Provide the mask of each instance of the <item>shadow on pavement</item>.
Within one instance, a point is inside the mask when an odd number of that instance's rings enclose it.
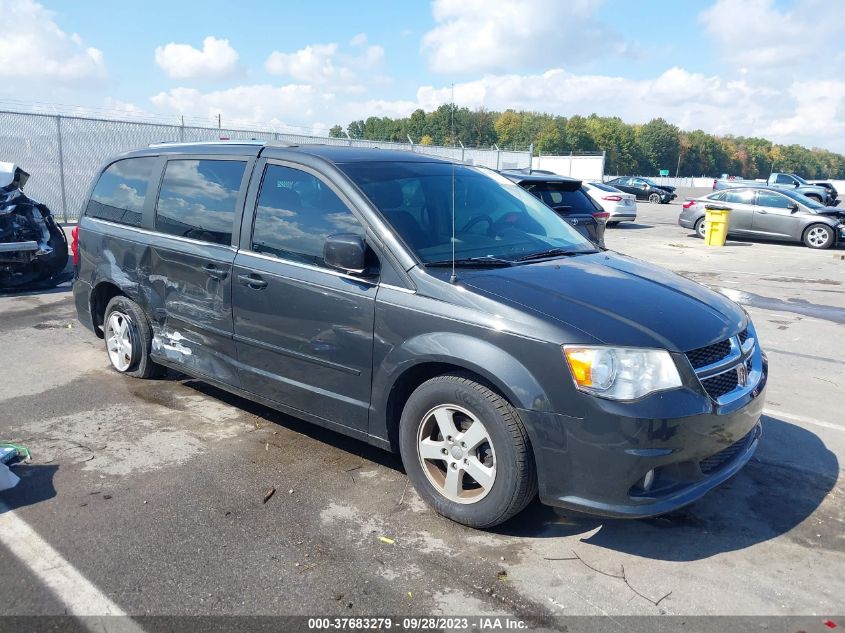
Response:
[[[835,550],[842,545],[837,543],[839,528],[820,530],[819,525],[836,526],[843,520],[840,509],[820,506],[837,482],[840,467],[837,458],[814,433],[774,417],[763,416],[764,435],[756,455],[736,476],[695,503],[675,512],[653,518],[636,520],[608,519],[543,506],[535,500],[525,512],[495,530],[500,533],[536,538],[586,535],[580,540],[595,546],[653,559],[672,561],[687,561],[704,559],[720,553],[743,549],[788,533],[792,539]],[[805,521],[814,513],[816,521]]]
[[[42,502],[53,498],[57,495],[53,482],[55,474],[59,467],[58,465],[20,464],[11,466],[12,471],[20,478],[20,482],[13,488],[0,492],[0,500],[9,510],[13,510]]]
[[[175,379],[183,379],[185,386],[257,416],[270,423],[281,426],[369,461],[400,472],[405,472],[399,455],[337,432],[288,415],[266,406],[230,393],[198,380],[188,379],[173,371],[169,376]]]
[[[654,225],[638,223],[634,222],[623,222],[618,224],[610,228],[613,230],[628,230],[647,229],[654,228]]]

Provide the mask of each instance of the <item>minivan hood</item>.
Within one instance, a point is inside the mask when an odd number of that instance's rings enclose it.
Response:
[[[664,269],[611,251],[556,259],[524,265],[464,273],[460,279],[467,288],[515,308],[529,311],[548,320],[574,329],[571,342],[599,342],[611,345],[666,348],[672,351],[687,351],[722,340],[738,332],[747,320],[742,308],[722,295]]]

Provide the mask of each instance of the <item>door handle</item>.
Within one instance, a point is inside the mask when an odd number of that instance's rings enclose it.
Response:
[[[763,214],[768,214],[768,211],[761,209],[760,210],[759,208],[758,213]]]
[[[259,276],[255,274],[244,275],[238,275],[238,279],[241,284],[249,287],[255,289],[262,289],[267,286],[267,282]]]
[[[203,265],[203,269],[210,277],[221,280],[225,279],[228,275],[228,271],[224,269],[219,268],[214,264],[209,263],[204,266]]]

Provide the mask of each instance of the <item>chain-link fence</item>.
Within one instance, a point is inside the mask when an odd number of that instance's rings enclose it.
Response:
[[[15,163],[32,175],[26,186],[28,195],[46,204],[58,218],[68,221],[77,219],[97,169],[110,157],[123,152],[161,142],[184,142],[229,140],[274,140],[295,144],[315,143],[400,149],[447,158],[496,169],[528,168],[531,163],[531,151],[428,146],[417,144],[344,139],[277,132],[114,120],[51,114],[24,113],[0,110],[0,161]]]

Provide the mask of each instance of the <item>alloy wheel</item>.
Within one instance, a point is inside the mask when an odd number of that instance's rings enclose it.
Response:
[[[492,488],[496,477],[496,459],[491,437],[487,429],[477,416],[462,407],[450,404],[434,407],[420,421],[417,443],[417,450],[422,469],[427,479],[440,494],[451,501],[465,504],[477,502],[486,496]]]
[[[127,371],[131,366],[134,359],[131,321],[127,315],[119,311],[112,311],[107,320],[105,335],[107,342],[108,355],[114,367],[121,372]]]
[[[829,238],[828,231],[823,227],[818,226],[810,229],[807,233],[806,237],[809,244],[814,247],[819,248],[825,245]]]

